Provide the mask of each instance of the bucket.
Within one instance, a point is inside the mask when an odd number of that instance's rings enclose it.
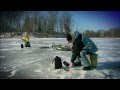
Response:
[[[91,63],[91,67],[94,68],[98,67],[97,66],[97,54],[89,54]]]
[[[21,44],[21,48],[24,48],[24,46],[25,45]]]

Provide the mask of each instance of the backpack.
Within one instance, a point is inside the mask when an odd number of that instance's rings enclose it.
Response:
[[[55,67],[55,69],[61,69],[62,67],[62,61],[60,57],[56,56],[53,60],[52,64],[54,61]]]

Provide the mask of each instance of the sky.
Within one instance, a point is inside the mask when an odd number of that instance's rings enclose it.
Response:
[[[98,31],[99,30],[109,30],[111,28],[115,28],[119,27],[120,29],[120,11],[65,11],[68,12],[72,15],[73,23],[72,27],[72,31],[76,31],[76,30],[80,32],[82,32],[88,30]],[[46,11],[42,11],[42,12],[46,14]],[[57,11],[60,12],[65,12],[63,11]]]
[[[83,31],[89,29],[87,30],[92,30],[96,31],[102,29],[107,30],[111,28],[113,28],[120,27],[120,11],[71,11],[72,17],[74,21],[74,25],[73,29],[74,29],[73,31],[77,29],[77,30],[82,32]]]

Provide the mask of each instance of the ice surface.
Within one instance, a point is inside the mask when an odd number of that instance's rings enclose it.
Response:
[[[73,70],[69,72],[64,70],[64,69],[55,70],[54,68],[54,64],[52,64],[52,61],[55,56],[58,56],[62,58],[62,60],[66,60],[66,61],[70,62],[71,56],[72,55],[71,51],[59,51],[51,49],[52,43],[59,44],[65,44],[67,43],[65,38],[30,38],[31,46],[33,47],[29,48],[25,48],[21,49],[20,45],[25,43],[23,42],[22,42],[20,38],[9,38],[7,39],[0,39],[0,78],[15,78],[36,79],[120,79],[120,38],[91,38],[95,43],[98,47],[99,51],[97,52],[98,56],[98,64],[96,69],[89,71],[77,70]],[[41,49],[42,46],[51,47],[46,49]]]

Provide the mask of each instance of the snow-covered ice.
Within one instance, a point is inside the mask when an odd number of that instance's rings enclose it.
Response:
[[[52,43],[59,44],[65,44],[67,43],[65,38],[31,38],[30,40],[32,48],[25,48],[21,49],[20,45],[23,43],[20,38],[9,38],[7,39],[0,39],[0,78],[2,79],[7,78],[14,79],[18,78],[23,79],[120,79],[120,38],[91,38],[96,44],[98,47],[99,51],[97,52],[98,56],[98,64],[96,69],[88,71],[80,70],[75,70],[73,69],[72,71],[68,72],[63,69],[54,70],[54,64],[52,64],[53,58],[56,56],[60,56],[62,59],[67,61],[70,62],[71,55],[72,55],[71,51],[58,51],[51,48],[43,49],[39,48],[43,46],[51,47],[52,45]]]

